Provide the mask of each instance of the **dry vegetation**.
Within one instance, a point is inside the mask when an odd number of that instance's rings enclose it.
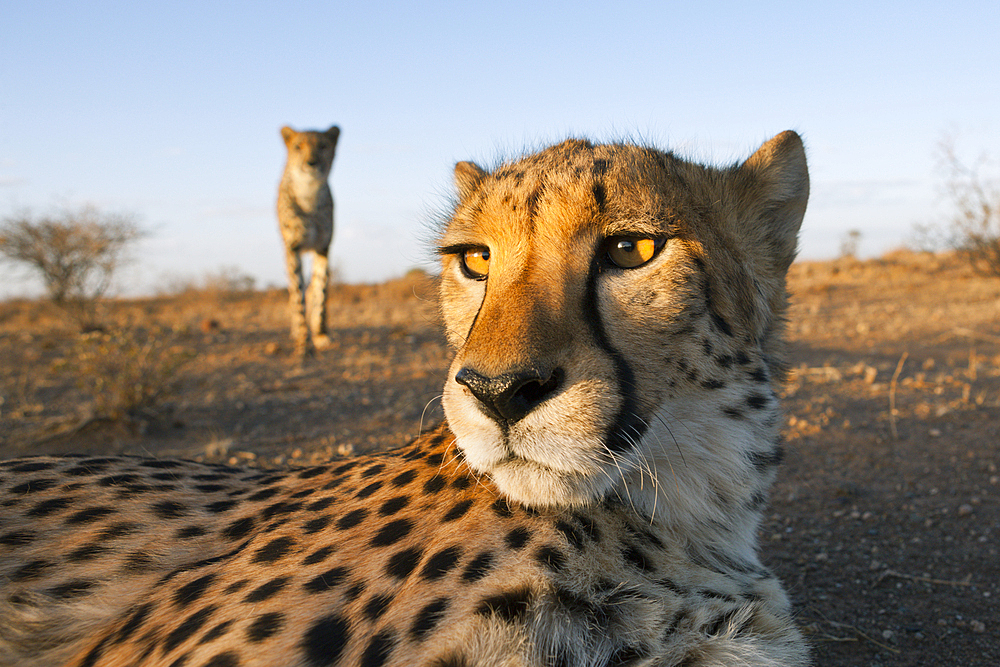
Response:
[[[790,316],[793,368],[785,392],[788,454],[762,535],[766,558],[786,581],[821,665],[1000,665],[1000,471],[1000,279],[978,276],[952,256],[900,253],[877,260],[795,264],[790,283],[794,304]],[[293,361],[287,337],[287,304],[284,292],[238,293],[216,290],[108,304],[109,331],[95,339],[82,338],[51,304],[33,301],[0,303],[0,456],[76,451],[171,455],[272,466],[397,446],[442,416],[438,398],[448,361],[429,282],[417,274],[381,285],[335,287],[330,297],[332,347],[302,366]]]

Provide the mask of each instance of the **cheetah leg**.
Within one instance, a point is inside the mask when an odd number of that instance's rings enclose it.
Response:
[[[308,308],[310,328],[313,343],[317,349],[324,349],[330,345],[326,322],[326,306],[329,277],[329,261],[326,253],[314,252],[313,257],[310,283],[308,291]]]
[[[306,322],[304,283],[300,253],[292,248],[286,248],[286,265],[289,283],[288,291],[289,295],[289,305],[291,313],[291,334],[295,347],[296,355],[305,356],[311,353],[312,349],[308,328]]]

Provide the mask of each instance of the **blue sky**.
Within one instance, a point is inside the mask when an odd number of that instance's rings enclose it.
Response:
[[[470,158],[486,164],[573,135],[601,140],[631,138],[721,165],[745,157],[771,135],[791,127],[807,140],[813,188],[802,236],[801,258],[834,257],[847,230],[861,230],[863,254],[876,254],[908,241],[913,224],[937,221],[947,211],[934,169],[934,146],[949,132],[970,160],[984,150],[1000,158],[1000,6],[994,1],[861,3],[745,2],[409,2],[64,2],[0,0],[0,216],[90,203],[108,211],[136,213],[152,232],[123,276],[124,293],[150,291],[169,278],[197,277],[225,266],[256,276],[260,285],[285,283],[282,253],[273,207],[285,153],[278,129],[285,124],[301,129],[340,125],[343,131],[331,181],[337,206],[333,259],[345,280],[378,281],[428,261],[428,226],[447,208],[453,163]],[[22,273],[1,265],[0,295],[29,293],[39,288]]]

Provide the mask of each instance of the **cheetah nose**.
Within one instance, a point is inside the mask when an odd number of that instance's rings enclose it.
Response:
[[[487,377],[470,368],[461,368],[455,376],[455,380],[468,388],[479,401],[484,411],[496,421],[512,424],[520,420],[557,391],[561,384],[564,373],[559,367],[546,374],[533,369]]]

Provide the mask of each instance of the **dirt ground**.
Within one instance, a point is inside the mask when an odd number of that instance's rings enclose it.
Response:
[[[790,281],[793,303],[789,326],[793,367],[785,391],[787,455],[761,536],[765,559],[785,580],[819,666],[1000,665],[1000,279],[976,276],[952,257],[900,253],[869,261],[841,260],[793,265]],[[449,358],[439,327],[432,284],[420,274],[378,285],[335,287],[329,301],[333,346],[302,366],[290,358],[285,293],[192,292],[164,298],[108,303],[105,320],[132,333],[123,342],[105,334],[79,335],[49,303],[24,301],[0,303],[0,457],[63,452],[121,452],[269,466],[296,464],[398,446],[442,417],[439,397]],[[146,402],[129,398],[141,381]],[[142,369],[139,380],[129,377],[130,366]]]

